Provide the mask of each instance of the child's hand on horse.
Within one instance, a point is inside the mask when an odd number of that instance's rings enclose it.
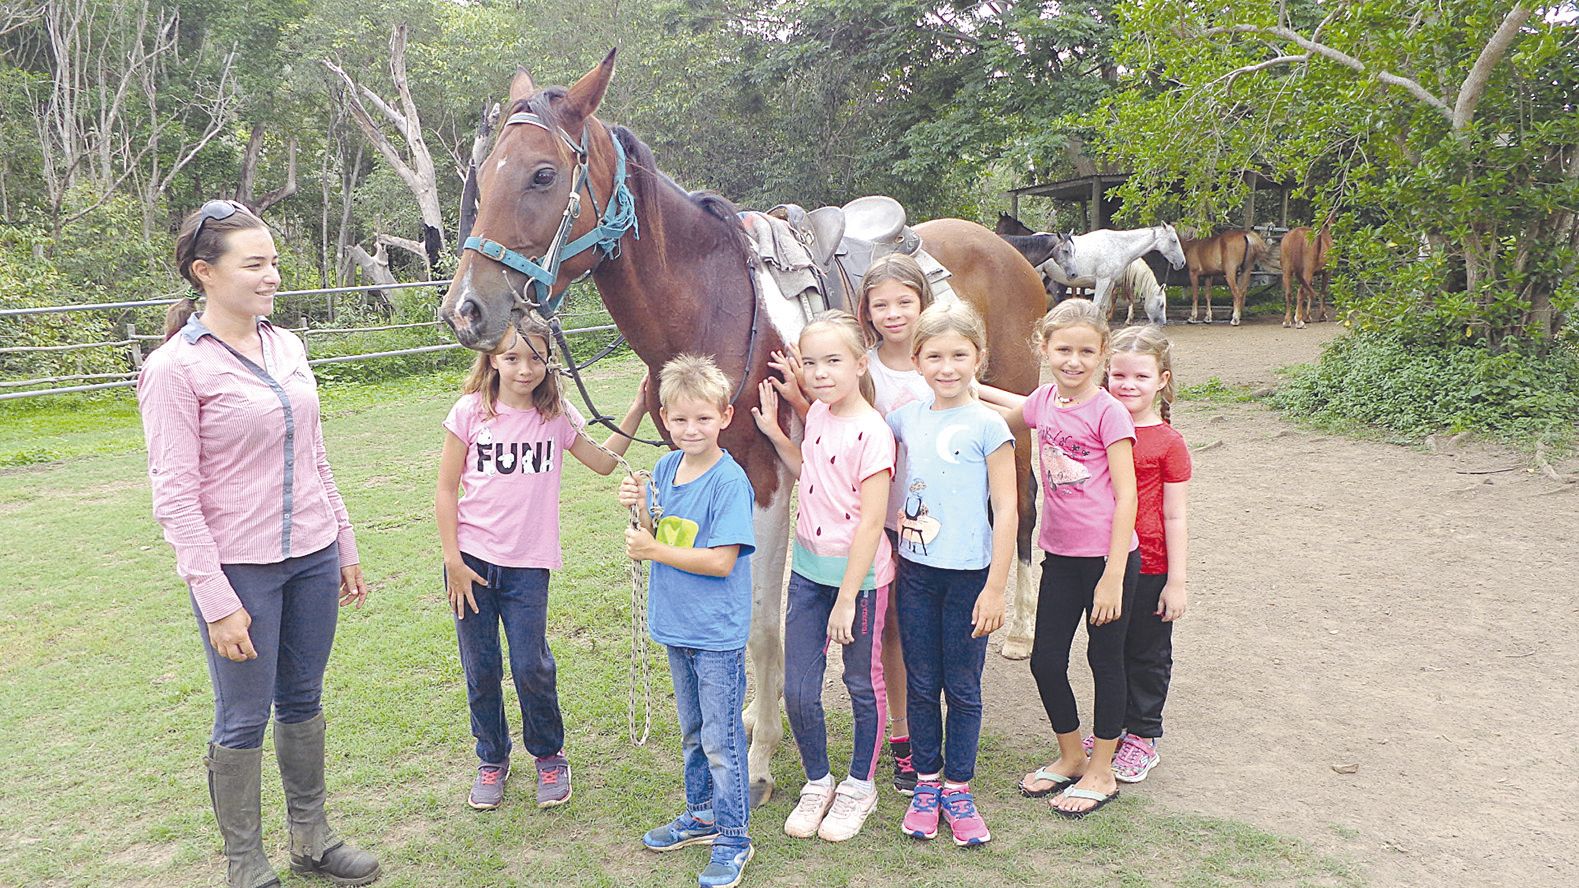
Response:
[[[797,346],[792,343],[783,350],[776,350],[771,353],[768,366],[779,373],[782,379],[768,378],[774,389],[801,416],[810,407],[800,383],[802,366]]]
[[[994,589],[988,586],[979,594],[972,612],[972,623],[974,627],[971,637],[978,638],[989,635],[1001,627],[1004,621],[1005,607],[1003,589]]]
[[[651,559],[657,544],[652,534],[645,527],[628,527],[625,532],[627,556],[633,560],[642,561]]]
[[[771,379],[765,379],[759,385],[759,405],[751,409],[753,419],[760,430],[770,438],[784,437],[778,421],[779,397],[775,389],[780,383]]]
[[[452,562],[446,559],[445,572],[446,585],[450,606],[457,619],[464,619],[466,605],[470,605],[472,613],[477,614],[479,610],[473,594],[473,585],[487,587],[487,581],[462,560],[458,558]]]

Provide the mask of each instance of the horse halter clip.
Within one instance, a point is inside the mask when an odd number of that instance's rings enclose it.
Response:
[[[524,124],[537,126],[559,137],[577,157],[572,188],[555,234],[541,257],[532,259],[493,240],[474,234],[464,241],[463,251],[471,250],[527,276],[531,297],[524,292],[516,293],[516,300],[522,307],[534,310],[546,319],[555,316],[563,304],[566,292],[553,293],[562,263],[595,246],[603,253],[603,259],[617,258],[621,239],[628,232],[639,239],[639,230],[633,196],[628,186],[625,151],[618,138],[609,134],[616,160],[610,198],[597,223],[590,231],[567,244],[565,240],[580,213],[581,191],[585,190],[595,211],[598,203],[589,178],[587,132],[584,126],[580,143],[574,141],[560,128],[551,126],[536,113],[521,111],[510,116],[505,125]]]

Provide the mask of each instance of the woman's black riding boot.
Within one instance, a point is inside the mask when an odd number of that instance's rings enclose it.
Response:
[[[211,802],[224,844],[224,851],[227,861],[227,888],[277,888],[279,881],[262,847],[260,802],[262,749],[234,749],[211,743],[205,758]]]
[[[375,881],[380,874],[379,863],[373,855],[344,843],[328,825],[325,814],[324,751],[325,722],[321,713],[308,721],[295,724],[275,723],[274,740],[288,809],[291,867],[296,874],[325,876],[338,886],[363,886]]]

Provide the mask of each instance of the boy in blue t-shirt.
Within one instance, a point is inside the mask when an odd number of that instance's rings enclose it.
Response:
[[[699,888],[730,888],[738,884],[755,850],[747,835],[749,812],[747,749],[741,713],[746,689],[745,658],[752,608],[750,557],[755,548],[752,520],[753,489],[743,469],[717,442],[732,418],[731,387],[725,374],[706,356],[681,355],[663,366],[659,386],[660,416],[677,450],[658,459],[650,484],[661,513],[655,525],[639,483],[627,477],[618,492],[622,506],[640,506],[642,527],[627,529],[627,553],[633,559],[651,561],[648,619],[651,638],[667,647],[683,741],[686,812],[668,824],[649,831],[642,840],[647,848],[661,852],[701,843],[713,844],[711,861],[699,876]]]

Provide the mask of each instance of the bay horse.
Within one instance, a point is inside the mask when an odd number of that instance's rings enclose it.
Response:
[[[688,193],[658,170],[652,151],[627,128],[605,124],[594,115],[614,73],[614,51],[571,86],[537,89],[526,71],[519,68],[510,86],[508,117],[479,173],[479,206],[471,235],[439,312],[462,345],[487,352],[496,349],[517,315],[530,307],[522,293],[532,289],[539,305],[563,292],[571,280],[588,272],[616,325],[651,374],[679,353],[708,353],[737,385],[731,400],[734,418],[719,440],[745,470],[754,488],[753,613],[748,648],[755,693],[746,708],[752,804],[762,804],[774,790],[770,758],[784,736],[779,705],[783,686],[782,612],[784,567],[789,537],[792,478],[746,414],[758,405],[757,386],[770,375],[769,355],[796,341],[804,322],[797,302],[761,296],[752,281],[754,255],[733,205],[718,195]],[[952,286],[988,320],[990,350],[986,382],[1026,394],[1038,383],[1039,364],[1028,339],[1045,301],[1034,269],[1014,250],[979,224],[942,218],[915,226],[928,251],[953,273]],[[1016,438],[1020,522],[1013,641],[1029,651],[1035,602],[1030,569],[1036,493],[1028,434]],[[584,189],[592,205],[572,214],[570,207]],[[798,423],[785,407],[779,418],[798,435]],[[597,247],[570,255],[568,247],[594,242]],[[657,415],[656,386],[651,386],[648,408]],[[524,256],[542,256],[552,272]],[[620,171],[628,167],[628,179],[616,185]]]
[[[1327,303],[1325,293],[1327,282],[1326,262],[1332,243],[1329,216],[1317,233],[1307,226],[1300,226],[1289,230],[1279,244],[1285,305],[1284,327],[1305,328],[1307,319],[1323,321],[1328,320]],[[1314,302],[1319,306],[1319,316],[1313,317],[1311,310]],[[1319,275],[1322,285],[1319,290],[1314,283]]]
[[[1243,306],[1249,288],[1251,272],[1268,251],[1267,243],[1255,232],[1248,230],[1229,230],[1207,238],[1183,240],[1183,245],[1190,282],[1192,305],[1188,323],[1212,323],[1211,298],[1211,277],[1223,277],[1232,294],[1233,310],[1230,322],[1232,326],[1240,325]],[[1206,281],[1206,311],[1204,321],[1198,319],[1199,290],[1202,280]]]

